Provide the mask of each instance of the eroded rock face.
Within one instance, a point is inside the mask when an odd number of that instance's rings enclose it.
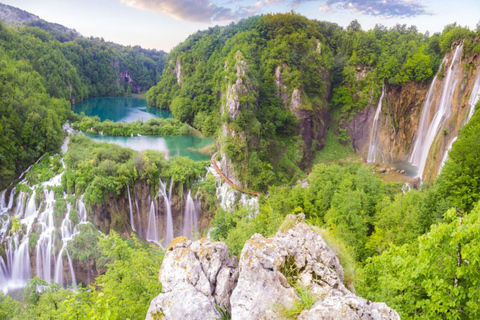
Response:
[[[241,255],[238,267],[236,260],[228,259],[228,248],[224,243],[205,240],[192,242],[185,238],[176,238],[166,253],[160,273],[160,280],[163,286],[163,292],[152,301],[146,319],[153,319],[154,314],[162,315],[166,319],[215,319],[221,316],[215,307],[215,303],[231,313],[232,319],[284,319],[283,311],[296,305],[299,298],[293,285],[303,285],[316,297],[316,301],[309,310],[303,310],[297,319],[400,319],[398,314],[383,303],[375,303],[359,297],[346,288],[343,282],[343,269],[336,254],[328,247],[320,234],[314,231],[304,221],[304,215],[287,216],[285,223],[272,239],[257,234],[247,241]]]
[[[155,315],[160,315],[165,319],[218,319],[220,314],[216,307],[216,304],[225,309],[230,309],[230,295],[236,283],[238,275],[237,259],[229,259],[228,248],[224,242],[211,242],[204,239],[194,242],[185,237],[181,237],[173,240],[166,252],[160,272],[160,280],[162,284],[162,292],[151,303],[146,319],[154,319]]]
[[[278,232],[273,238],[269,239],[257,234],[246,243],[241,256],[239,265],[240,273],[237,285],[231,297],[232,313],[232,319],[277,319],[282,317],[282,309],[291,307],[299,299],[294,288],[289,283],[293,277],[296,282],[306,287],[317,296],[317,300],[309,310],[304,310],[300,315],[299,319],[399,319],[398,314],[383,303],[374,303],[358,297],[347,289],[343,283],[343,269],[336,255],[327,245],[320,234],[313,231],[304,221],[304,215],[286,217],[292,227],[288,230]],[[291,276],[289,282],[283,273]]]

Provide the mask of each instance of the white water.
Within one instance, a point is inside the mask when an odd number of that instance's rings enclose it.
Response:
[[[372,126],[370,138],[370,142],[367,159],[367,163],[372,163],[376,161],[376,156],[378,152],[382,157],[382,162],[386,162],[384,156],[379,148],[378,130],[377,128],[382,107],[382,103],[384,96],[385,92],[385,88],[383,88],[382,91],[378,104]]]
[[[237,203],[236,199],[239,192],[234,189],[219,176],[212,164],[208,169],[208,174],[212,174],[215,178],[217,188],[216,193],[217,199],[221,206],[223,210],[231,212],[233,211],[236,204],[240,205],[247,209],[250,217],[253,217],[257,215],[259,211],[259,206],[258,197],[241,193]]]
[[[469,114],[467,120],[468,121],[471,119],[475,111],[475,106],[478,101],[479,101],[480,97],[480,71],[477,71],[477,76],[473,86],[471,95],[470,96],[469,101],[468,103],[470,107]],[[480,66],[477,66],[478,69]]]
[[[442,159],[438,172],[439,175],[443,167],[448,160],[449,156],[449,152],[451,149],[453,145],[453,144],[457,139],[457,137],[454,137],[450,143]]]
[[[0,245],[4,246],[6,260],[0,256],[0,290],[6,294],[10,290],[24,287],[33,275],[31,269],[30,252],[30,242],[37,240],[34,248],[35,256],[35,275],[48,282],[54,281],[64,286],[70,285],[76,287],[75,275],[72,263],[67,247],[68,242],[78,233],[78,226],[73,227],[69,216],[71,204],[67,202],[67,211],[62,213],[64,217],[59,229],[55,227],[54,212],[56,201],[55,192],[49,188],[61,185],[62,172],[49,180],[38,185],[30,186],[25,179],[19,183],[26,189],[32,190],[30,192],[22,191],[16,195],[16,187],[11,190],[7,206],[5,202],[6,190],[0,193]],[[79,217],[80,223],[85,223],[87,215],[83,202],[79,199]],[[20,227],[16,230],[7,231],[13,219],[17,219]],[[35,199],[37,194],[43,194],[43,199],[37,209]],[[62,246],[57,255],[55,242],[61,241]],[[68,275],[64,275],[64,261],[68,264]],[[30,167],[21,174],[20,179],[29,171]],[[67,151],[65,143],[61,151]],[[67,199],[64,193],[63,198]]]
[[[158,226],[156,218],[156,213],[155,204],[153,200],[152,199],[151,203],[148,221],[146,240],[152,242],[157,242],[157,244],[160,240],[158,230]]]
[[[418,131],[409,161],[418,168],[417,176],[422,179],[430,149],[441,126],[451,113],[451,105],[454,91],[458,83],[458,74],[460,70],[460,63],[463,47],[463,43],[456,48],[450,65],[446,71],[443,81],[441,98],[435,106],[435,112],[431,123],[429,120],[433,104],[434,90],[438,74],[434,79],[427,94],[427,97],[422,110]]]
[[[130,222],[132,230],[136,232],[135,224],[134,223],[133,210],[131,197],[130,192],[129,185],[127,185],[128,197],[129,204],[130,218]]]
[[[199,225],[198,225],[200,214],[201,209],[201,205],[199,200],[194,201],[191,195],[191,191],[189,191],[186,199],[183,226],[183,235],[191,239],[195,234],[195,233],[199,231]]]
[[[166,189],[166,184],[160,180],[160,186],[158,195],[163,197],[164,201],[165,211],[165,231],[164,246],[168,245],[174,237],[173,226],[173,220],[171,208],[171,196],[172,194],[173,178],[170,183],[168,195]]]

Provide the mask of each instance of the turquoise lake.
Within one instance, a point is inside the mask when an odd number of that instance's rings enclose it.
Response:
[[[146,121],[153,118],[169,118],[173,117],[170,111],[162,109],[149,107],[145,99],[129,97],[100,97],[98,98],[92,98],[73,106],[72,109],[75,113],[80,114],[83,112],[88,116],[99,116],[101,121],[110,120],[116,122],[125,122],[123,123],[133,122],[139,120]]]
[[[213,143],[212,139],[199,137],[194,135],[182,136],[136,136],[132,137],[91,134],[83,133],[95,141],[112,143],[138,151],[151,150],[158,151],[164,154],[168,158],[176,156],[185,156],[197,161],[209,160],[210,156],[193,151],[192,149],[200,149],[208,145]],[[72,107],[73,112],[80,114],[82,111],[88,116],[99,116],[101,121],[110,120],[117,122],[133,122],[138,120],[145,121],[152,118],[166,118],[173,117],[170,111],[148,107],[145,99],[125,97],[103,97],[89,99],[82,103]]]

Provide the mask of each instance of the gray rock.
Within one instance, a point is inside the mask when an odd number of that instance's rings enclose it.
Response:
[[[244,320],[253,319],[283,319],[285,310],[295,306],[300,301],[296,287],[300,285],[308,289],[316,300],[310,308],[302,311],[297,319],[400,319],[398,314],[383,303],[375,303],[356,296],[344,284],[344,272],[336,253],[328,247],[320,233],[314,230],[304,222],[305,216],[301,214],[297,216],[289,215],[280,229],[273,238],[266,238],[257,234],[247,241],[242,251],[239,264],[235,259],[229,259],[227,246],[222,242],[211,242],[204,239],[194,242],[184,238],[176,238],[166,252],[160,275],[160,280],[163,286],[163,292],[152,301],[146,319],[153,319],[153,315],[162,315],[163,319],[219,319],[220,315],[215,304],[231,312],[232,319]]]
[[[295,270],[287,273],[296,275],[295,283],[306,287],[318,298],[309,310],[305,310],[300,314],[299,319],[399,319],[398,314],[383,303],[373,303],[357,296],[347,289],[343,283],[343,269],[336,255],[327,245],[320,234],[314,231],[305,223],[303,215],[296,216],[290,215],[282,227],[273,238],[268,239],[258,234],[253,236],[245,245],[239,262],[240,274],[237,285],[231,296],[232,319],[275,319],[282,318],[282,311],[292,307],[299,298],[295,290],[289,283],[282,271],[289,270]]]
[[[166,252],[160,272],[160,281],[162,285],[162,292],[151,303],[146,319],[153,319],[154,315],[162,315],[163,319],[217,319],[221,316],[216,307],[216,304],[225,309],[230,309],[230,297],[238,277],[238,269],[236,259],[230,260],[226,244],[222,242],[211,242],[204,239],[194,242],[185,237],[181,237],[173,240]]]

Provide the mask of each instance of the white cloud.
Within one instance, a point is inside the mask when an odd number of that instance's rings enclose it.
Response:
[[[244,17],[246,13],[242,8],[238,11],[234,12],[231,8],[218,6],[208,0],[121,0],[121,2],[131,7],[162,13],[172,17],[178,20],[209,23],[214,22],[228,22],[237,20]]]

